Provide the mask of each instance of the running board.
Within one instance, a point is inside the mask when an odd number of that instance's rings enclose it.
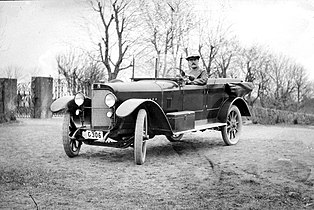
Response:
[[[208,123],[210,124],[195,125],[195,128],[193,129],[183,131],[175,132],[172,134],[175,135],[184,134],[185,133],[198,131],[203,130],[214,128],[223,127],[221,126],[225,126],[228,124],[226,123]]]

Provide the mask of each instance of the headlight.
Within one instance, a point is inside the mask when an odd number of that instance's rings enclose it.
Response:
[[[105,104],[110,108],[115,105],[116,101],[116,97],[111,93],[110,93],[106,95],[105,98]]]
[[[77,93],[75,96],[74,100],[77,105],[80,106],[84,103],[84,99],[85,99],[84,95],[81,93]]]
[[[108,111],[106,115],[107,115],[108,118],[111,118],[113,115],[112,111]]]

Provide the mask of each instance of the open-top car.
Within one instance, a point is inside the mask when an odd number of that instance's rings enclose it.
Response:
[[[239,140],[242,129],[242,116],[250,116],[250,112],[246,102],[243,97],[252,91],[252,84],[238,79],[208,79],[207,85],[185,85],[183,81],[177,78],[162,79],[158,78],[133,78],[132,82],[99,83],[93,84],[91,97],[84,96],[82,93],[58,99],[51,105],[51,112],[64,111],[63,136],[63,144],[65,152],[70,158],[78,155],[82,144],[123,148],[134,147],[134,158],[136,164],[143,164],[145,160],[147,141],[158,135],[164,135],[170,142],[179,141],[185,133],[213,129],[222,132],[222,138],[226,145],[235,145]]]

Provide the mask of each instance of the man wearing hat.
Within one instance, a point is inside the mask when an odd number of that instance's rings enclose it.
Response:
[[[200,69],[199,64],[199,60],[200,56],[197,54],[192,54],[185,58],[188,62],[188,65],[189,69],[187,72],[183,72],[181,73],[183,77],[187,79],[187,84],[201,85],[205,85],[207,83],[208,77],[207,71],[203,69]]]

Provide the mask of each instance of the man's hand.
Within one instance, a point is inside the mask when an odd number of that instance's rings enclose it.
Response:
[[[189,75],[188,77],[190,81],[194,81],[195,77],[193,75]]]

